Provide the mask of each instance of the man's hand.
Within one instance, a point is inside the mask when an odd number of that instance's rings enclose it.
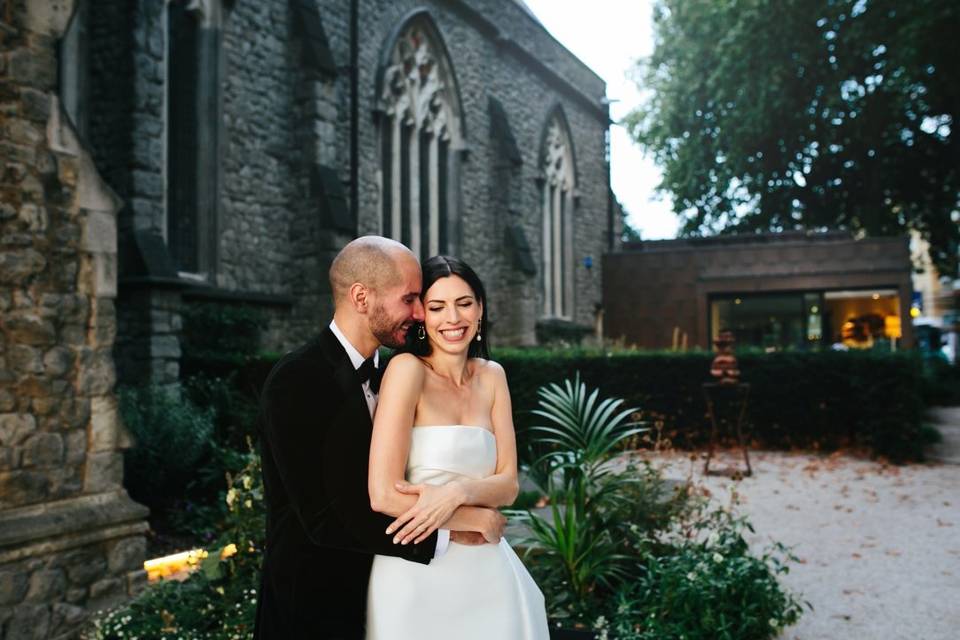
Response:
[[[468,531],[450,531],[450,541],[459,544],[473,546],[485,544],[488,542],[483,535],[478,532]]]
[[[489,515],[488,522],[482,531],[480,532],[488,543],[498,544],[503,534],[507,521],[505,517],[498,511],[494,509],[489,509],[488,512]]]

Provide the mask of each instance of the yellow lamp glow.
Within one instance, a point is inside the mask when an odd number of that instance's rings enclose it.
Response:
[[[902,337],[901,324],[900,317],[891,315],[884,318],[884,332],[887,338],[896,338],[898,339]]]
[[[145,561],[144,568],[148,575],[148,580],[152,582],[169,579],[182,580],[199,567],[201,562],[210,555],[203,549],[194,549],[166,556]],[[220,552],[220,560],[231,557],[237,553],[237,546],[232,543],[225,546]]]

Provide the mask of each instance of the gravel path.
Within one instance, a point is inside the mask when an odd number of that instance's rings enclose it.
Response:
[[[759,452],[751,455],[755,475],[741,480],[701,475],[702,464],[677,453],[653,459],[664,466],[668,477],[686,477],[688,473],[703,481],[718,500],[726,500],[733,486],[743,498],[742,511],[749,517],[757,532],[750,544],[762,546],[775,539],[791,547],[802,563],[793,565],[782,582],[815,608],[806,611],[798,624],[784,632],[781,640],[957,640],[960,634],[960,465],[933,463],[898,467],[841,455],[821,456],[806,454]],[[730,452],[722,452],[710,469],[733,466],[742,460]]]

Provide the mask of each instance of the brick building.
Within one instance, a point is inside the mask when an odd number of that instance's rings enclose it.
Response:
[[[913,338],[910,314],[912,262],[907,238],[867,238],[857,240],[842,232],[813,234],[793,233],[738,235],[631,243],[604,257],[604,330],[606,337],[644,348],[657,349],[690,347],[708,349],[721,329],[733,329],[739,344],[772,350],[822,348],[841,345],[851,348],[865,348],[883,341],[894,348],[912,346]]]
[[[270,315],[262,347],[279,352],[309,338],[332,313],[326,274],[331,258],[354,236],[377,232],[401,240],[423,257],[442,252],[461,256],[475,267],[488,286],[494,340],[499,344],[533,344],[545,325],[593,327],[600,302],[600,255],[612,246],[614,234],[606,149],[608,122],[604,82],[551,37],[522,2],[511,0],[434,0],[426,2],[371,0],[193,0],[81,1],[71,64],[63,75],[75,90],[67,107],[104,178],[124,202],[118,220],[120,250],[117,354],[120,379],[175,380],[180,352],[181,310],[199,300],[258,307]]]

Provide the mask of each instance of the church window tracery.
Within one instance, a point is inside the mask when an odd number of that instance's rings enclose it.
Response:
[[[423,18],[414,18],[403,27],[395,41],[384,69],[380,94],[381,123],[382,217],[382,233],[404,243],[420,258],[456,251],[457,186],[458,154],[463,145],[459,103],[451,65],[438,35],[430,22]]]

